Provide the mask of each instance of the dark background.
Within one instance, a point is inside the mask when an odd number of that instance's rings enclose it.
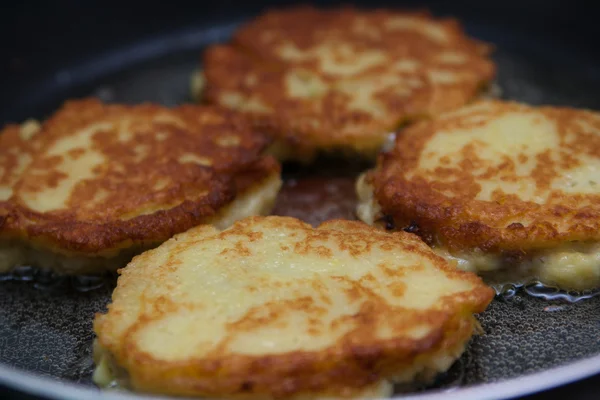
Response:
[[[119,70],[119,59],[94,68],[72,69],[72,65],[81,65],[115,49],[127,47],[171,32],[207,26],[236,17],[242,19],[270,6],[298,3],[294,1],[245,1],[215,0],[210,2],[154,1],[86,1],[62,0],[58,1],[25,1],[3,2],[0,9],[0,123],[19,121],[31,116],[27,114],[39,97],[39,113],[48,112],[42,99],[65,93],[65,88],[76,88],[79,83]],[[352,2],[371,6],[375,4],[411,8],[422,6],[429,8],[436,14],[457,16],[466,22],[475,21],[480,25],[504,26],[509,34],[503,39],[516,47],[523,37],[540,38],[545,48],[539,50],[551,53],[556,45],[557,51],[552,61],[556,64],[574,62],[565,58],[557,49],[568,46],[570,56],[576,55],[577,61],[592,74],[600,75],[600,2],[523,0],[483,1],[380,1]],[[532,400],[547,398],[600,399],[600,377],[596,376],[581,382],[526,398]],[[0,387],[0,398],[33,399]],[[340,3],[331,1],[313,2],[322,5],[334,5]],[[73,72],[67,78],[61,73],[68,69]]]
[[[61,0],[57,1],[4,1],[0,9],[0,75],[2,82],[0,93],[0,123],[22,120],[31,116],[25,114],[23,105],[32,103],[32,94],[37,92],[40,97],[47,97],[47,91],[55,89],[43,84],[60,78],[60,74],[67,66],[81,63],[108,51],[177,30],[208,25],[231,19],[232,14],[241,19],[268,7],[299,3],[291,0],[275,1],[242,1],[222,0],[187,2],[175,0],[170,1]],[[567,43],[572,50],[586,58],[585,64],[598,65],[593,60],[600,59],[598,48],[600,2],[576,0],[511,0],[489,1],[476,0],[450,1],[371,1],[353,1],[357,4],[402,7],[426,7],[440,15],[455,15],[467,23],[475,20],[479,24],[501,25],[515,34],[506,41],[519,41],[523,34],[544,38],[549,46],[563,47]],[[87,76],[71,76],[71,81],[61,83],[76,85],[77,79],[90,80],[90,74],[105,73],[110,69],[118,69],[118,62],[92,71],[84,71]],[[321,5],[336,5],[350,2],[312,1]],[[556,62],[566,61],[557,53]]]

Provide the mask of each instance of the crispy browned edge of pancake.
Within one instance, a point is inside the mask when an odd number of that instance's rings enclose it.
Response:
[[[159,310],[151,308],[118,337],[106,341],[103,335],[110,334],[112,326],[110,305],[108,314],[97,315],[94,325],[100,344],[107,350],[118,366],[126,368],[133,389],[158,393],[182,395],[236,395],[269,394],[276,398],[309,392],[338,394],[361,389],[382,379],[393,377],[396,373],[440,352],[461,350],[478,324],[472,314],[484,311],[494,295],[494,291],[485,285],[476,275],[455,269],[442,258],[433,253],[417,236],[403,232],[387,233],[358,221],[325,221],[318,230],[334,224],[354,234],[364,233],[360,239],[372,242],[383,240],[393,245],[399,241],[409,242],[410,250],[426,258],[450,277],[458,277],[473,283],[473,289],[438,299],[441,309],[411,311],[405,320],[408,325],[433,320],[438,322],[432,332],[420,339],[398,338],[382,340],[375,343],[363,344],[372,340],[373,317],[391,311],[386,303],[374,300],[354,317],[363,321],[356,330],[349,333],[356,336],[355,344],[339,343],[319,351],[297,351],[274,355],[256,356],[233,354],[219,354],[218,350],[208,359],[191,357],[185,360],[169,361],[158,359],[136,347],[136,343],[127,339],[135,337],[135,332],[163,316]],[[128,284],[132,284],[140,272],[131,265],[122,271],[115,293]],[[231,234],[242,235],[246,234],[239,223],[227,231]],[[148,252],[134,260],[138,266],[154,253]],[[286,218],[291,226],[307,225],[297,220]],[[356,247],[348,251],[358,256],[364,248]],[[358,283],[348,280],[355,290],[360,290]],[[262,218],[256,216],[241,223]],[[164,273],[168,273],[169,268],[165,266]]]
[[[279,173],[280,169],[279,164],[269,156],[249,168],[248,173],[235,177],[235,181],[245,185],[235,191],[220,181],[215,181],[217,190],[198,201],[186,201],[170,209],[157,211],[151,214],[141,215],[130,219],[99,223],[75,221],[66,221],[53,218],[41,219],[37,213],[32,216],[38,221],[33,225],[27,225],[24,232],[11,230],[2,235],[7,238],[31,241],[38,246],[55,250],[66,250],[80,255],[100,253],[104,250],[112,251],[128,247],[134,244],[152,244],[164,241],[176,234],[184,231],[206,221],[206,219],[218,213],[219,209],[235,199],[236,193],[241,193],[255,184],[259,184],[270,175]],[[0,222],[8,221],[15,215],[27,215],[25,210],[17,210],[13,206],[11,211]]]
[[[224,170],[215,171],[211,168],[200,168],[199,172],[206,175],[205,180],[209,193],[198,200],[187,200],[174,207],[125,220],[97,221],[77,221],[68,216],[64,217],[51,214],[35,212],[10,201],[0,202],[0,238],[7,240],[18,240],[30,242],[36,246],[70,254],[97,256],[105,252],[113,253],[117,250],[136,244],[145,245],[159,243],[204,221],[230,202],[240,193],[270,176],[280,173],[280,165],[274,158],[261,154],[270,143],[270,139],[249,126],[243,116],[229,110],[207,106],[182,105],[173,109],[191,113],[195,106],[199,112],[219,112],[247,127],[244,135],[248,137],[253,136],[253,143],[241,160],[233,160],[240,165],[224,164]],[[159,105],[147,104],[133,106],[121,105],[105,105],[94,99],[85,99],[77,101],[66,102],[64,107],[73,107],[73,111],[85,112],[94,108],[85,118],[92,121],[98,111],[102,112],[106,108],[122,108],[125,112],[129,109],[154,111],[158,109],[168,109]],[[10,125],[5,129],[13,129],[15,125]],[[78,123],[77,116],[72,116]]]
[[[526,249],[531,250],[552,247],[568,241],[600,240],[600,208],[577,207],[579,201],[587,197],[592,198],[599,196],[581,195],[576,196],[564,195],[564,204],[542,205],[521,200],[513,196],[506,196],[503,202],[475,200],[462,192],[468,184],[468,180],[453,182],[454,196],[450,197],[432,189],[430,182],[405,179],[401,173],[393,173],[415,167],[420,157],[420,153],[429,139],[447,123],[443,118],[419,123],[409,127],[397,136],[394,148],[389,152],[380,154],[377,168],[368,173],[367,180],[374,188],[374,197],[381,207],[383,214],[392,217],[396,229],[409,228],[430,244],[440,244],[457,251],[476,248],[487,252],[508,251],[518,257]],[[565,107],[531,107],[536,111],[549,114],[563,123],[577,114],[582,116],[589,111]],[[520,214],[534,215],[534,222],[526,227],[518,222],[499,227],[493,224]],[[508,101],[482,100],[502,107],[502,111],[519,109],[528,106]],[[567,229],[559,229],[556,223],[567,224]],[[600,155],[600,145],[595,152]]]

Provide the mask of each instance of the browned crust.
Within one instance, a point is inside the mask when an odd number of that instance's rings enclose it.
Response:
[[[219,208],[231,201],[235,196],[235,191],[227,182],[209,177],[203,174],[198,174],[199,179],[213,179],[211,193],[195,200],[186,200],[182,203],[166,210],[160,210],[148,215],[142,215],[126,220],[118,220],[99,222],[78,221],[65,217],[48,216],[29,212],[25,209],[17,208],[14,212],[14,216],[10,219],[6,230],[10,235],[26,237],[38,246],[51,248],[59,252],[66,251],[70,254],[76,253],[92,255],[128,247],[134,244],[149,244],[163,241],[200,223],[208,217],[215,214]],[[25,231],[19,232],[19,227]],[[13,235],[14,230],[19,233]]]
[[[137,390],[174,395],[202,395],[250,397],[266,393],[276,398],[283,398],[302,393],[315,393],[346,397],[385,378],[391,378],[399,371],[411,368],[419,357],[422,361],[431,355],[453,349],[459,344],[465,344],[472,335],[474,327],[472,318],[450,320],[450,313],[431,314],[405,320],[406,324],[417,323],[426,318],[446,321],[442,326],[418,341],[410,340],[394,340],[373,344],[352,344],[361,341],[360,337],[349,335],[337,346],[328,348],[318,353],[298,351],[279,355],[258,357],[237,355],[215,360],[193,359],[175,363],[167,363],[142,353],[135,355],[136,371],[130,375],[132,387]],[[375,308],[364,312],[376,312],[381,311]],[[369,326],[369,321],[365,319],[365,326]],[[363,335],[370,333],[365,329]]]
[[[260,155],[269,143],[268,138],[252,129],[242,117],[229,111],[207,106],[185,105],[169,109],[158,105],[146,104],[136,106],[106,105],[94,99],[67,102],[53,117],[43,123],[40,131],[30,140],[39,148],[33,153],[33,161],[14,184],[14,195],[6,202],[1,235],[5,237],[29,240],[37,245],[68,254],[91,255],[111,255],[116,250],[136,244],[148,244],[161,242],[200,223],[234,199],[237,193],[280,170],[274,159]],[[54,188],[66,176],[52,167],[62,158],[47,153],[49,148],[63,138],[99,123],[108,125],[93,136],[93,148],[105,157],[105,162],[94,170],[94,177],[79,182],[70,193],[65,206],[56,210],[41,212],[29,208],[23,197]],[[211,161],[209,166],[177,160],[190,154]],[[117,139],[122,123],[128,123],[129,140]],[[135,159],[134,146],[145,146],[146,158]],[[91,203],[101,189],[105,192],[102,202]],[[237,139],[233,143],[219,144],[233,136]],[[5,133],[11,134],[15,127],[7,127]],[[154,188],[163,182],[165,187]]]
[[[600,115],[589,111],[555,107],[529,107],[515,102],[487,101],[474,105],[473,112],[464,111],[457,116],[450,114],[446,117],[414,125],[398,136],[393,150],[380,156],[378,168],[367,177],[375,188],[375,196],[385,214],[392,215],[399,230],[412,224],[426,241],[442,244],[455,251],[477,248],[486,252],[505,251],[524,251],[554,246],[569,241],[600,241],[600,194],[570,194],[554,188],[545,203],[521,200],[517,195],[494,192],[492,202],[475,199],[481,188],[470,172],[482,162],[475,153],[465,154],[465,160],[459,168],[439,168],[435,171],[439,179],[423,176],[417,168],[424,146],[436,133],[457,128],[468,129],[481,123],[468,120],[470,114],[479,115],[477,105],[490,105],[490,111],[482,114],[484,118],[492,119],[509,111],[534,112],[555,122],[560,136],[561,160],[559,164],[555,164],[541,154],[531,175],[538,190],[549,190],[549,183],[562,170],[581,165],[577,153],[597,158],[600,153]],[[502,167],[503,179],[514,181],[520,179],[514,174],[515,162],[507,162]],[[587,132],[577,124],[578,119],[588,123],[596,132]],[[501,172],[490,168],[487,173],[494,177]],[[565,140],[567,133],[575,135],[575,139]]]
[[[273,227],[288,228],[309,232],[309,237],[293,250],[301,253],[314,252],[328,258],[326,248],[311,245],[312,240],[338,242],[357,259],[375,245],[388,250],[402,248],[430,261],[450,278],[472,283],[470,288],[451,296],[442,297],[432,308],[419,311],[391,305],[361,281],[344,279],[349,294],[357,293],[368,298],[355,315],[342,317],[345,323],[351,322],[354,328],[341,337],[334,345],[319,351],[297,351],[273,355],[253,356],[228,353],[226,345],[237,331],[250,329],[267,324],[293,309],[311,309],[311,302],[306,298],[264,305],[259,314],[269,316],[257,318],[252,309],[232,326],[233,332],[226,335],[213,351],[201,358],[194,357],[192,348],[188,358],[176,361],[160,360],[138,348],[135,334],[167,313],[177,310],[177,300],[162,296],[157,299],[144,298],[141,312],[130,326],[116,335],[114,326],[129,312],[120,301],[133,295],[126,289],[142,281],[150,294],[152,282],[160,282],[162,274],[170,273],[179,265],[168,263],[157,269],[146,270],[151,264],[154,250],[136,258],[121,274],[107,314],[97,316],[94,325],[100,344],[109,351],[119,365],[127,370],[134,389],[150,392],[177,395],[236,396],[249,397],[266,394],[278,398],[304,393],[315,393],[347,396],[379,380],[392,377],[401,371],[451,349],[455,350],[466,342],[473,332],[474,322],[472,314],[483,311],[492,299],[494,292],[475,275],[452,268],[446,261],[432,252],[417,236],[401,232],[389,234],[355,221],[328,221],[316,229],[291,217],[267,217],[267,223]],[[401,333],[390,339],[378,339],[373,333],[383,321],[401,332],[410,327],[427,324],[430,332],[420,339],[413,339]],[[261,240],[260,235],[246,229],[256,223],[263,223],[265,217],[252,217],[241,221],[218,235],[236,238],[247,234],[253,240]],[[185,247],[203,240],[178,236],[176,241],[165,245]],[[389,282],[401,277],[404,272],[389,271]],[[193,312],[194,305],[185,303],[186,310]]]
[[[12,188],[18,180],[22,171],[20,164],[20,158],[25,157],[31,157],[37,148],[36,143],[31,143],[26,137],[21,135],[21,125],[13,124],[9,124],[0,130],[0,232],[13,207],[6,197],[2,195],[1,190],[4,188]]]
[[[0,186],[12,187],[19,177],[19,156],[31,156],[36,149],[36,143],[33,143],[21,135],[22,126],[15,124],[8,124],[0,132],[0,147],[3,151],[0,154],[0,166],[2,167],[0,171]]]
[[[234,92],[265,105],[269,110],[240,109],[246,114],[251,116],[257,125],[276,137],[287,142],[300,152],[306,152],[312,149],[352,148],[369,152],[379,147],[387,135],[408,120],[434,115],[460,107],[479,94],[480,88],[495,77],[495,66],[488,57],[492,47],[467,37],[456,19],[434,19],[428,12],[402,12],[386,10],[366,11],[348,7],[328,10],[309,7],[297,7],[283,10],[271,10],[241,27],[230,44],[210,46],[202,57],[205,77],[204,101],[231,107],[222,99],[225,94]],[[292,44],[302,52],[327,42],[329,39],[351,46],[354,52],[380,51],[389,59],[346,77],[322,70],[315,58],[302,61],[285,58],[278,52],[281,45]],[[373,96],[378,102],[380,115],[348,107],[352,97],[363,85],[378,82],[383,77],[398,77],[419,80],[422,86],[412,88],[409,96],[396,92],[397,86],[384,84]],[[441,44],[412,30],[386,30],[385,23],[396,16],[413,17],[424,23],[434,23],[448,36],[448,42]],[[323,94],[308,98],[298,98],[290,94],[285,81],[289,74],[318,77],[329,87]],[[425,73],[433,68],[460,74],[461,80],[454,83],[434,83]],[[390,72],[390,64],[406,59],[418,60],[422,65],[413,72]],[[451,64],[437,60],[437,56],[444,50],[460,52],[465,58],[464,64]],[[350,29],[359,20],[369,28],[359,32]],[[340,85],[356,87],[352,90],[339,90]],[[373,31],[380,31],[380,37],[371,37]]]

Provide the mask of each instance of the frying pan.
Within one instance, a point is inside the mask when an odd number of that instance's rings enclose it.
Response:
[[[17,122],[31,117],[44,118],[68,98],[95,95],[107,101],[133,103],[152,100],[169,106],[188,101],[189,76],[197,65],[202,48],[210,43],[226,40],[238,24],[263,9],[292,2],[218,1],[213,4],[166,2],[89,1],[85,2],[64,0],[51,2],[15,2],[3,6],[0,15],[0,80],[0,123]],[[486,334],[474,338],[464,356],[431,386],[402,395],[412,399],[478,399],[518,397],[570,383],[568,387],[544,393],[577,398],[597,398],[600,385],[600,296],[591,291],[580,297],[531,284],[521,287],[505,287],[480,319]],[[600,6],[582,1],[505,0],[493,3],[478,1],[388,2],[368,1],[362,6],[427,7],[436,14],[460,17],[470,35],[495,44],[502,97],[537,104],[569,105],[600,110],[600,53],[598,49]],[[25,267],[0,278],[0,397],[30,399],[139,399],[133,394],[99,392],[91,383],[91,345],[93,338],[91,324],[94,313],[105,309],[115,282],[115,276],[87,277],[63,277]],[[360,162],[323,159],[306,168],[290,164],[284,166],[285,185],[278,202],[276,213],[300,217],[314,223],[332,217],[353,218],[354,199],[352,184],[354,176],[367,166]],[[333,5],[325,0],[320,5]]]

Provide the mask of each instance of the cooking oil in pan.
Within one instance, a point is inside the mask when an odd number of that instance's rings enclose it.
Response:
[[[35,277],[36,271],[33,267],[27,266],[19,266],[14,268],[11,272],[4,274],[0,274],[0,281],[33,281]]]
[[[0,281],[32,282],[34,288],[42,290],[53,290],[67,281],[71,288],[79,292],[86,292],[95,290],[101,288],[113,279],[108,274],[102,275],[82,275],[70,276],[58,274],[52,271],[38,269],[28,266],[18,266],[8,273],[0,274]]]
[[[545,284],[536,280],[531,280],[524,282],[497,284],[490,284],[495,289],[497,297],[506,300],[515,296],[520,290],[530,296],[540,298],[547,300],[560,300],[573,303],[598,296],[600,296],[600,289],[587,290],[579,292],[575,291],[566,291],[562,290],[557,287]]]

